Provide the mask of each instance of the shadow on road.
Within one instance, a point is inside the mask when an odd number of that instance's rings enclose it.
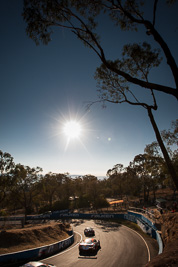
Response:
[[[97,259],[97,257],[95,256],[78,256],[79,259]]]
[[[118,231],[118,229],[122,226],[118,224],[119,223],[104,221],[95,221],[95,222],[99,228],[100,227],[104,232],[109,232]]]
[[[75,221],[74,219],[71,221],[71,225],[72,223],[75,227],[80,225],[86,222],[85,221],[85,220],[80,219],[78,220],[76,219]]]

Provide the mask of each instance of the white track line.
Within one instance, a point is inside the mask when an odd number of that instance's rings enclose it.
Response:
[[[150,260],[150,251],[148,246],[145,240],[139,233],[132,229],[124,225],[122,225],[122,226],[127,228],[134,232],[141,237],[141,238],[144,242],[146,246],[148,253],[148,263]]]
[[[77,246],[79,242],[77,242],[77,244],[68,249],[65,249],[65,250],[58,253],[52,256],[45,258],[45,260],[48,259],[58,256],[60,253],[60,255],[65,253],[71,250]],[[75,231],[74,232],[80,235],[81,239],[80,241],[82,241],[82,235],[79,233]]]

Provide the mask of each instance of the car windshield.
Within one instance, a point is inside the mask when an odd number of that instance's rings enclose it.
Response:
[[[90,244],[92,244],[92,240],[90,239],[85,239],[85,243]]]

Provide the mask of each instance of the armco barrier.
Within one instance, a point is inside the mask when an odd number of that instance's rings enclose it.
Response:
[[[11,266],[11,264],[13,265],[16,263],[20,264],[32,260],[36,260],[41,258],[46,257],[61,251],[65,249],[70,246],[74,242],[74,238],[73,231],[70,231],[71,236],[68,238],[59,242],[54,243],[49,245],[40,247],[38,248],[21,251],[15,253],[11,253],[0,255],[0,266]]]

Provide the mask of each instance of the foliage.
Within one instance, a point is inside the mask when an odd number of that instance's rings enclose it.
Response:
[[[5,152],[3,153],[0,149],[0,171],[1,175],[4,174],[5,174],[9,173],[14,166],[13,159],[13,158],[9,153]]]
[[[171,129],[165,130],[162,131],[162,135],[164,140],[167,144],[169,146],[173,145],[177,145],[178,147],[178,118],[177,120],[172,122]]]
[[[55,1],[41,0],[24,0],[24,4],[23,17],[27,24],[26,31],[28,36],[34,40],[38,44],[41,42],[47,44],[51,40],[51,36],[55,27],[68,29],[82,41],[83,43],[94,51],[101,61],[101,65],[96,71],[95,78],[97,79],[99,88],[99,100],[95,102],[109,102],[117,104],[124,102],[136,106],[142,106],[147,112],[158,142],[166,162],[168,170],[177,189],[178,188],[177,176],[158,129],[152,111],[158,109],[155,93],[157,91],[171,95],[178,99],[178,70],[176,62],[167,44],[155,26],[156,20],[159,12],[158,1],[151,1],[152,13],[147,20],[147,11],[146,1],[140,0],[113,1],[109,0],[89,0],[85,1],[77,0],[59,0]],[[143,38],[150,36],[155,42],[156,48],[152,48],[150,43],[145,42],[129,44],[124,45],[122,55],[119,59],[111,60],[106,57],[104,48],[101,43],[97,26],[99,21],[100,16],[108,17],[113,21],[114,25],[124,31],[138,31],[142,28],[144,29]],[[175,87],[165,86],[161,84],[156,84],[149,81],[149,74],[152,69],[159,66],[162,58],[159,53],[161,52],[167,62],[168,66],[171,71]],[[147,100],[142,101],[135,93],[134,87],[135,86],[143,91],[147,90],[150,94],[152,101],[151,105]],[[166,3],[171,5],[176,1],[167,0]]]
[[[7,197],[8,192],[13,184],[13,178],[11,174],[12,171],[15,165],[13,161],[13,157],[8,153],[6,152],[2,152],[0,149],[0,203],[6,199],[4,198],[8,198]]]
[[[19,164],[15,165],[10,154],[1,152],[1,161],[4,165],[3,170],[6,168],[7,172],[1,172],[1,192],[6,192],[6,197],[1,202],[1,211],[4,207],[6,214],[17,209],[23,209],[26,215],[33,212],[42,213],[51,210],[51,211],[68,209],[93,208],[98,209],[108,207],[108,203],[107,198],[126,199],[133,197],[140,198],[143,194],[145,203],[149,200],[150,192],[154,192],[154,198],[156,198],[156,192],[159,187],[169,187],[175,191],[176,189],[171,179],[165,164],[165,161],[161,154],[157,144],[155,142],[146,146],[144,154],[136,155],[126,168],[121,163],[115,164],[112,168],[107,171],[106,178],[100,180],[96,177],[90,174],[73,178],[68,174],[55,173],[41,174],[42,169],[38,167],[32,168]],[[177,132],[177,121],[172,123],[172,128],[161,133],[168,137],[167,142],[171,149],[175,149],[171,153],[173,166],[178,174],[178,154],[176,148],[177,140],[176,136]],[[12,168],[6,166],[5,162],[13,163],[11,166]],[[8,179],[3,180],[2,177],[8,177]],[[7,157],[3,158],[4,153]],[[7,182],[3,184],[2,180]]]
[[[14,202],[20,204],[22,208],[23,207],[25,211],[25,215],[32,212],[33,202],[36,196],[38,196],[37,184],[41,177],[37,174],[43,170],[39,167],[35,168],[30,168],[29,166],[25,166],[20,164],[17,164],[14,169],[12,174],[15,180],[15,184],[14,185],[12,189],[11,187],[11,197],[14,198]]]
[[[113,1],[97,0],[89,0],[85,1],[77,0],[60,0],[56,1],[40,0],[24,0],[24,4],[23,17],[27,24],[26,31],[28,36],[34,40],[38,44],[41,42],[47,45],[50,40],[53,32],[53,28],[62,28],[70,30],[75,35],[87,46],[93,50],[108,69],[129,82],[139,86],[144,90],[147,89],[155,90],[170,94],[178,98],[177,86],[174,88],[152,83],[142,80],[142,76],[138,78],[128,72],[126,68],[118,67],[114,66],[112,61],[109,61],[106,57],[100,39],[97,26],[101,15],[112,20],[114,25],[122,30],[130,32],[130,30],[139,31],[142,27],[147,35],[152,36],[155,42],[162,51],[173,74],[176,85],[178,84],[177,75],[177,66],[169,48],[163,38],[157,31],[155,27],[155,23],[159,12],[158,1],[151,2],[152,10],[152,14],[150,14],[150,20],[147,19],[147,12],[146,1],[140,0]],[[150,57],[149,51],[145,50],[145,60],[148,64],[150,60],[154,62],[154,58],[157,54],[157,52]],[[126,50],[130,50],[129,44],[126,48]],[[170,4],[175,1],[166,1]],[[128,60],[128,69],[131,61]],[[131,51],[133,51],[133,45],[131,45]],[[137,56],[139,56],[139,50],[137,50]],[[154,66],[158,66],[155,60]],[[141,48],[141,54],[143,51]]]
[[[177,176],[178,174],[178,151],[177,147],[178,143],[178,120],[174,121],[173,121],[171,125],[171,129],[165,130],[164,129],[161,133],[163,139],[166,144],[167,150],[168,150],[171,157],[172,163],[176,172]],[[157,157],[161,158],[162,156],[162,154],[159,146],[157,142],[152,142],[151,144],[147,145],[144,151],[149,154],[153,156],[153,157]],[[160,180],[160,183],[163,185],[169,185],[170,188],[176,189],[175,185],[172,180],[170,174],[164,161],[163,161],[162,165],[162,169],[165,178],[163,179],[162,184]]]

